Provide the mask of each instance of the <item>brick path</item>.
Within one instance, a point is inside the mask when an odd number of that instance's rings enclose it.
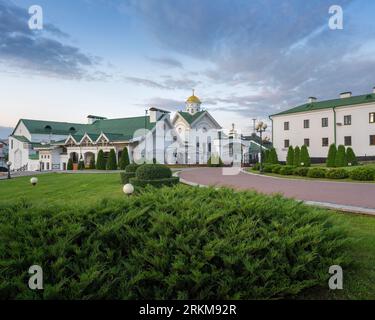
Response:
[[[362,208],[368,208],[375,212],[375,184],[365,183],[360,183],[325,181],[298,180],[270,177],[244,173],[242,172],[237,175],[222,175],[222,168],[196,168],[198,169],[185,170],[180,173],[180,177],[187,181],[204,185],[233,187],[237,189],[254,189],[265,194],[280,193],[287,197],[294,198],[300,200],[326,203],[335,204],[341,206],[348,206]]]

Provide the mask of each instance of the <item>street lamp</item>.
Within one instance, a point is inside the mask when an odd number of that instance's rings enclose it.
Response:
[[[132,184],[128,183],[129,184],[124,185],[123,190],[124,193],[129,196],[134,193],[134,186]]]
[[[262,133],[266,131],[267,127],[267,124],[260,121],[256,126],[255,128],[258,133],[259,131],[260,139],[260,173],[263,173],[263,159],[262,155],[263,147]]]
[[[11,179],[10,168],[12,164],[11,160],[10,162],[9,160],[6,164],[8,169],[8,179]]]

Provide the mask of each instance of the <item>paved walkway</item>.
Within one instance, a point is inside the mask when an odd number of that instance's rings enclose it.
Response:
[[[287,197],[305,201],[309,204],[313,204],[348,211],[371,214],[375,214],[375,184],[365,183],[360,183],[320,181],[288,179],[257,175],[241,172],[237,175],[223,175],[222,168],[196,168],[198,169],[185,170],[180,173],[180,177],[186,181],[204,185],[233,187],[237,189],[253,189],[266,194],[280,193]]]

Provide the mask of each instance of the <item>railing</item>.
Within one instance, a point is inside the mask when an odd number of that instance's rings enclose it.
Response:
[[[15,172],[23,172],[28,171],[28,164],[25,165],[17,169],[13,169],[12,171]]]

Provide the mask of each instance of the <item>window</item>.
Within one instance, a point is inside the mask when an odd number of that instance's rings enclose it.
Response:
[[[371,113],[369,115],[369,122],[371,123],[375,123],[375,112]]]
[[[322,127],[328,127],[328,118],[322,118]]]
[[[344,117],[344,125],[351,125],[351,115],[347,115],[345,116]]]
[[[370,135],[370,145],[374,146],[375,144],[375,135]]]
[[[344,145],[347,146],[351,146],[352,144],[352,137],[350,136],[345,136],[344,139]]]
[[[284,129],[285,131],[289,130],[289,122],[284,122]]]
[[[327,147],[329,143],[329,139],[327,138],[322,138],[322,145],[323,147]]]
[[[304,145],[308,147],[310,146],[310,140],[308,139],[304,139]]]
[[[309,124],[309,120],[304,120],[304,128],[309,128],[310,127]]]
[[[284,140],[284,146],[285,148],[289,148],[290,143],[289,140]]]

